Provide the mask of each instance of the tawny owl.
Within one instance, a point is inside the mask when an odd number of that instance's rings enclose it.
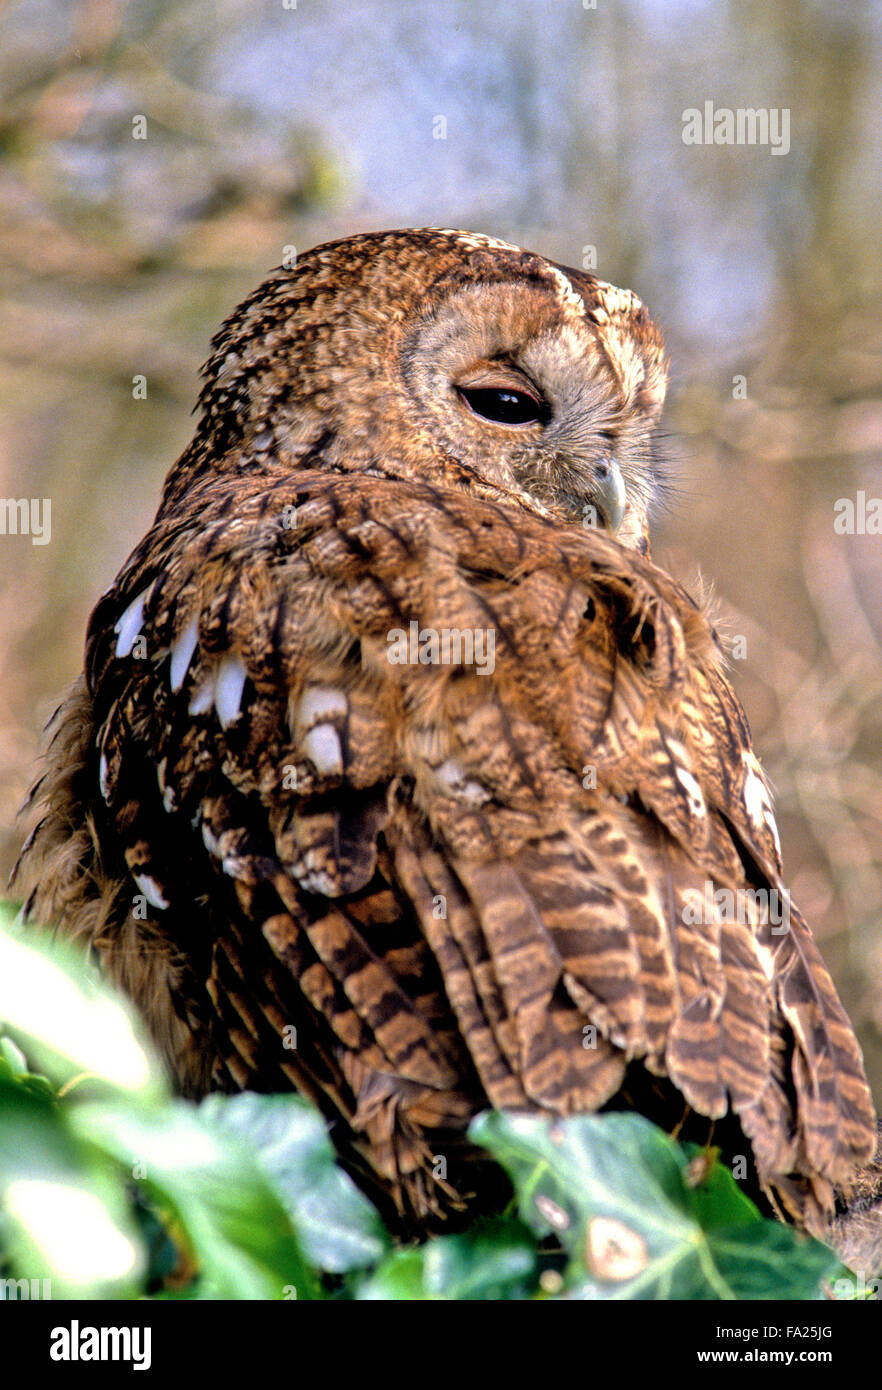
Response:
[[[809,933],[785,892],[772,804],[712,629],[688,594],[648,560],[649,510],[662,482],[654,436],[667,382],[662,338],[635,295],[485,236],[436,229],[362,235],[317,248],[274,274],[233,313],[212,343],[195,438],[168,475],[155,523],[91,615],[84,675],[59,713],[25,868],[34,877],[28,912],[89,941],[144,1014],[183,1092],[294,1087],[320,1105],[349,1170],[414,1232],[498,1199],[496,1170],[468,1146],[465,1127],[482,1107],[528,1108],[556,1116],[629,1103],[672,1127],[683,1121],[752,1155],[758,1191],[814,1230],[874,1147],[874,1116],[856,1039]]]

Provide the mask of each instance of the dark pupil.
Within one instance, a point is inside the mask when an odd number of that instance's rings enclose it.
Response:
[[[506,389],[475,389],[473,390],[462,390],[462,394],[475,413],[488,419],[507,424],[519,424],[540,420],[541,410],[539,403],[528,394]]]

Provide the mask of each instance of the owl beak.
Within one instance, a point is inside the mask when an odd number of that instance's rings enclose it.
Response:
[[[615,534],[622,523],[627,501],[626,489],[620,467],[615,459],[605,454],[595,465],[593,482],[599,509],[602,511],[610,531]]]

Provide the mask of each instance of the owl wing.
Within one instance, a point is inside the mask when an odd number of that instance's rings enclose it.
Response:
[[[324,1106],[344,1144],[418,1214],[439,1201],[431,1164],[481,1106],[538,1108],[555,1116],[599,1108],[627,1086],[634,1070],[674,1085],[690,1109],[713,1120],[733,1111],[750,1141],[761,1184],[810,1225],[873,1147],[874,1116],[857,1043],[813,940],[785,892],[770,798],[708,625],[687,594],[651,564],[600,533],[560,527],[511,507],[411,482],[310,473],[197,485],[152,531],[92,616],[86,682],[61,723],[49,803],[67,804],[65,833],[51,817],[42,834],[54,862],[42,875],[43,912],[73,916],[150,1018],[185,1089],[295,1086]]]

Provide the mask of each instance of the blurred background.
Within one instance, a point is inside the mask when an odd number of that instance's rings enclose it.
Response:
[[[667,424],[675,495],[656,528],[655,559],[689,585],[713,586],[720,624],[732,647],[732,674],[775,789],[788,884],[813,927],[860,1033],[880,1105],[882,1097],[882,535],[840,534],[833,528],[837,499],[882,498],[882,260],[878,230],[882,185],[882,7],[869,0],[595,0],[331,0],[29,0],[2,6],[0,54],[0,495],[51,499],[51,543],[0,535],[0,861],[5,874],[21,836],[12,822],[36,767],[41,727],[80,665],[87,613],[152,519],[164,474],[189,437],[200,364],[219,321],[287,252],[357,231],[405,225],[457,226],[488,232],[637,290],[665,330],[673,363]],[[791,147],[684,144],[684,110],[714,107],[788,109]]]

